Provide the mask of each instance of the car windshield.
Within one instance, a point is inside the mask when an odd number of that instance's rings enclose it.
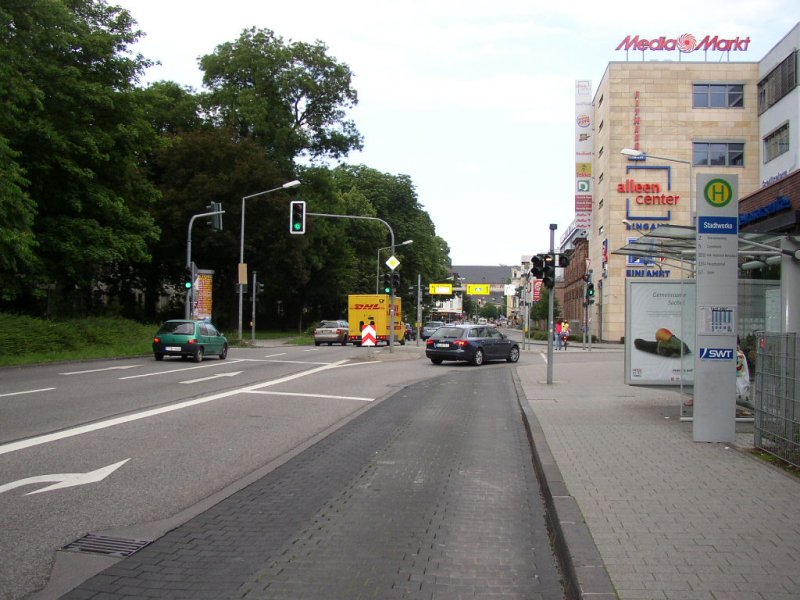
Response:
[[[319,324],[321,328],[337,328],[339,324],[335,321],[323,321]]]
[[[456,339],[462,337],[464,330],[458,327],[440,327],[434,334],[436,338],[441,339]]]
[[[158,333],[164,333],[183,334],[190,335],[194,333],[194,323],[182,321],[184,322],[167,322],[163,324]]]
[[[426,328],[433,329],[443,326],[445,324],[442,322],[437,322],[433,321],[435,322],[427,322],[425,326]]]

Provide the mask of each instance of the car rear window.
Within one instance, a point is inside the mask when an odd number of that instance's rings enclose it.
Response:
[[[436,337],[440,339],[456,339],[462,337],[464,331],[462,328],[454,327],[440,327],[435,333]]]
[[[323,321],[319,324],[321,328],[335,328],[339,327],[339,324],[335,321]]]
[[[194,323],[188,322],[168,322],[163,324],[158,333],[164,333],[183,334],[190,335],[194,333]]]

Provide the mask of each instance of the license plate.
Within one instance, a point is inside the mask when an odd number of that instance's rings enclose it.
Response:
[[[437,343],[436,346],[438,348],[449,348],[451,344],[447,343]]]
[[[177,346],[168,346],[164,349],[167,351],[181,351],[181,347]]]

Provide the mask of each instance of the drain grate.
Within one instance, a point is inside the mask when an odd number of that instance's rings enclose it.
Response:
[[[140,550],[152,542],[154,540],[140,540],[105,536],[94,534],[87,534],[82,537],[67,545],[62,548],[63,550],[92,553],[124,558],[129,556]]]

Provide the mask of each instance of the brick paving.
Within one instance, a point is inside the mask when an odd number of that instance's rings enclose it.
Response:
[[[692,422],[680,422],[680,396],[674,391],[623,385],[623,353],[598,351],[577,356],[569,353],[556,358],[554,384],[542,385],[546,368],[543,361],[527,360],[518,369],[521,382],[569,494],[575,500],[595,542],[619,598],[627,600],[787,600],[800,598],[800,480],[751,457],[739,444],[747,445],[749,425],[738,425],[737,445],[692,442]]]
[[[62,596],[67,599],[175,598],[242,598],[250,600],[272,598],[432,598],[563,599],[560,576],[548,540],[543,503],[531,462],[531,451],[520,414],[511,365],[499,364],[475,368],[443,369],[443,376],[403,389],[260,480]]]

